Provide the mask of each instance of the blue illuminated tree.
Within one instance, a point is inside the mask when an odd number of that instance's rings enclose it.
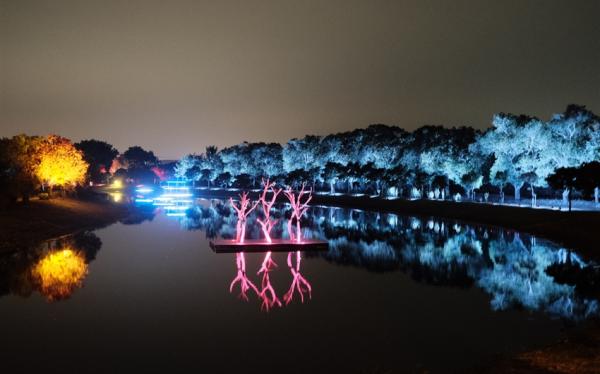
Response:
[[[318,166],[316,154],[320,141],[320,137],[309,135],[301,139],[290,139],[283,149],[282,157],[283,159],[283,167],[286,172],[290,172],[297,169],[309,170],[314,167]]]
[[[567,190],[567,194],[568,210],[571,211],[572,207],[572,201],[573,189],[578,185],[577,181],[579,172],[578,168],[568,167],[570,168],[559,168],[547,177],[547,183],[553,188],[558,190],[565,189]]]
[[[322,174],[322,178],[329,186],[329,190],[330,194],[334,194],[336,185],[338,180],[342,174],[343,165],[333,162],[327,162],[323,170]]]

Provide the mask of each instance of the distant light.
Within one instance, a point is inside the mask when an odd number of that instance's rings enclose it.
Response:
[[[153,191],[153,189],[148,187],[141,187],[143,188],[138,188],[137,187],[136,192],[141,193],[152,193]]]
[[[190,197],[194,195],[190,193],[164,193],[166,194],[162,194],[161,197],[165,198],[169,198],[186,197]]]
[[[134,202],[143,203],[151,203],[155,200],[151,199],[138,198],[134,200],[136,201]]]
[[[119,188],[119,189],[123,187],[122,181],[120,179],[116,179],[116,181],[115,179],[111,185],[112,188]]]
[[[166,213],[166,216],[173,217],[184,217],[187,215],[184,213]]]
[[[184,211],[190,209],[190,206],[170,206],[166,209],[170,210],[177,211]]]

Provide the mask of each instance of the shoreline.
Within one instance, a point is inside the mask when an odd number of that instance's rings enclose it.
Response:
[[[0,211],[0,255],[2,255],[25,250],[44,241],[67,235],[75,234],[82,231],[98,229],[116,222],[129,214],[129,208],[95,198],[86,199],[76,198],[55,198],[48,200],[31,200],[28,205],[19,204],[8,209]]]
[[[526,233],[548,240],[565,247],[594,260],[600,262],[600,254],[595,236],[600,231],[600,212],[588,211],[575,211],[571,212],[481,203],[426,200],[410,200],[398,199],[390,200],[365,196],[332,195],[314,195],[310,205],[322,205],[345,208],[411,215],[425,217],[436,217],[448,219],[454,219],[471,224],[494,226]],[[223,198],[236,197],[241,191],[215,190],[200,189],[196,191],[195,196],[201,198]],[[254,199],[258,197],[259,192],[249,192],[249,196]],[[287,201],[284,197],[277,200],[283,202]]]

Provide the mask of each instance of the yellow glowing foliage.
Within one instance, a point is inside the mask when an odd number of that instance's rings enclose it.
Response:
[[[83,159],[82,152],[76,149],[68,139],[57,136],[49,136],[41,147],[39,157],[40,161],[37,167],[36,172],[37,177],[44,183],[50,186],[64,186],[62,187],[74,186],[85,181],[88,165]]]
[[[49,253],[33,266],[32,272],[33,278],[39,287],[39,291],[50,301],[60,300],[69,297],[77,288],[81,287],[83,279],[87,273],[87,265],[84,257],[82,253],[68,247],[61,250],[54,251]]]

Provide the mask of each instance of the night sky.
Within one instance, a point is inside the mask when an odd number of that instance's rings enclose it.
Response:
[[[245,141],[285,141],[292,137],[343,131],[378,123],[395,124],[410,130],[425,124],[464,125],[487,128],[494,112],[526,113],[546,118],[571,103],[580,103],[598,113],[600,108],[600,1],[348,1],[140,1],[0,1],[0,136],[57,133],[77,141],[88,138],[106,139],[122,151],[133,144],[154,150],[159,157],[173,159],[213,144],[221,147]]]

